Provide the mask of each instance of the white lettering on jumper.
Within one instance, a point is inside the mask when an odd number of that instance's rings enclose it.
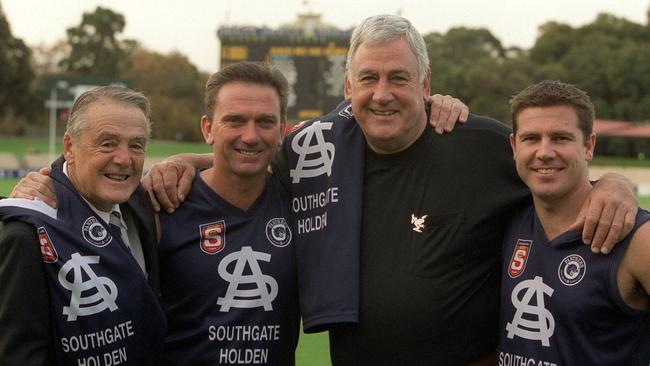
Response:
[[[295,197],[292,200],[292,209],[294,213],[304,212],[319,208],[323,208],[332,203],[336,203],[339,201],[338,196],[338,187],[331,187],[324,191],[312,194]]]
[[[268,361],[268,349],[219,349],[219,364],[228,364],[230,365],[235,364],[249,365],[254,364],[266,364]]]
[[[209,334],[207,338],[211,341],[241,341],[245,342],[250,341],[276,341],[280,340],[280,325],[255,325],[251,326],[247,325],[223,326],[213,326],[208,327]]]
[[[104,353],[101,357],[100,355],[92,356],[85,358],[81,358],[77,360],[77,366],[109,366],[122,364],[127,362],[127,358],[126,347],[121,347],[123,348]]]
[[[557,364],[553,362],[534,359],[512,353],[500,352],[499,355],[498,366],[557,366]]]
[[[297,229],[299,234],[304,234],[324,229],[327,225],[327,211],[324,214],[306,218],[297,220]]]
[[[81,351],[103,347],[123,340],[135,334],[131,320],[112,326],[96,332],[83,334],[75,336],[61,338],[61,345],[64,353]]]

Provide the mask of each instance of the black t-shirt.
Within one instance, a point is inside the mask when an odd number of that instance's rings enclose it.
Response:
[[[438,137],[430,128],[407,150],[391,155],[378,155],[367,149],[364,177],[363,217],[360,274],[360,324],[353,326],[336,328],[330,332],[331,354],[334,365],[464,365],[494,350],[498,340],[499,288],[499,256],[502,237],[513,210],[530,194],[516,174],[508,141],[509,129],[497,121],[472,115],[467,123],[456,127],[453,133]]]

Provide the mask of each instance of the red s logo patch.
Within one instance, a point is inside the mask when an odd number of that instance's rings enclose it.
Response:
[[[511,260],[508,267],[508,273],[511,278],[515,278],[519,276],[524,272],[532,244],[531,240],[518,239],[515,247],[513,253]]]
[[[44,227],[39,227],[37,230],[38,237],[42,258],[44,262],[49,263],[53,263],[57,261],[58,255],[47,232]]]
[[[224,249],[225,245],[225,223],[222,219],[221,221],[200,225],[199,229],[200,231],[200,247],[202,251],[208,254],[215,254],[219,252]]]

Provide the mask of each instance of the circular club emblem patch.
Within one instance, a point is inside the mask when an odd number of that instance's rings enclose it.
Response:
[[[572,286],[577,284],[584,278],[586,271],[586,263],[581,256],[576,254],[572,254],[564,258],[560,264],[558,270],[558,274],[560,281],[564,284],[568,286]]]
[[[284,247],[288,245],[291,241],[292,235],[291,231],[285,219],[286,218],[273,218],[267,223],[266,228],[266,235],[268,240],[274,245],[278,247]]]
[[[92,216],[86,219],[82,227],[82,234],[85,240],[91,244],[98,247],[103,247],[110,243],[112,239],[105,227],[102,224],[96,217]]]

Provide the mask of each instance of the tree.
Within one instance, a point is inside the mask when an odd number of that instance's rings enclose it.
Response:
[[[32,51],[32,62],[35,73],[39,76],[42,76],[50,74],[62,74],[64,70],[62,69],[61,64],[62,61],[70,52],[68,43],[63,40],[59,40],[53,44],[48,44],[40,43],[31,47]]]
[[[21,39],[13,37],[9,24],[1,7],[0,8],[0,129],[5,133],[21,133],[26,123],[26,119],[33,116],[36,101],[33,95],[32,90],[34,75],[30,62],[31,52]]]
[[[598,117],[636,121],[646,120],[650,111],[650,68],[650,27],[644,26],[607,14],[600,14],[593,22],[578,28],[573,28],[565,24],[550,22],[540,27],[540,35],[530,52],[532,61],[549,71],[550,77],[570,82],[589,92],[596,109]]]
[[[199,120],[203,113],[203,89],[208,76],[200,71],[183,55],[177,52],[173,52],[166,55],[140,48],[135,50],[130,57],[130,61],[121,74],[123,78],[132,82],[134,89],[142,91],[150,98],[152,105],[153,137],[157,138],[178,140],[201,141],[202,137],[199,126]]]
[[[91,75],[107,79],[117,79],[120,68],[128,59],[130,53],[138,44],[133,40],[121,40],[116,37],[122,32],[126,24],[124,16],[109,9],[98,6],[95,11],[83,13],[82,20],[78,27],[67,28],[67,42],[70,47],[70,54],[60,62],[64,70],[72,74]]]
[[[514,93],[537,79],[542,78],[542,73],[535,69],[535,65],[529,61],[527,53],[520,49],[507,49],[502,46],[501,42],[486,29],[458,27],[449,30],[446,34],[434,33],[425,35],[432,73],[431,88],[434,93],[451,94],[466,102],[473,113],[484,114],[508,123],[509,119],[508,99]]]

